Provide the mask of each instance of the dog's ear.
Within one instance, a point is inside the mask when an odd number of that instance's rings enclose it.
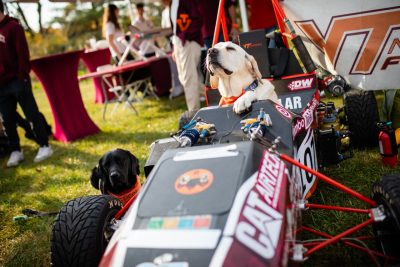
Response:
[[[99,182],[101,178],[101,173],[99,169],[99,165],[98,165],[92,169],[92,171],[90,179],[91,185],[96,189],[100,189],[99,186]]]
[[[259,70],[258,65],[254,57],[248,54],[247,53],[245,57],[246,59],[246,64],[248,69],[253,76],[254,78],[261,79],[262,77],[262,76]]]
[[[210,75],[210,82],[211,88],[216,89],[218,88],[219,78],[214,75]]]
[[[128,155],[130,159],[131,169],[131,174],[137,173],[135,174],[139,175],[140,173],[140,169],[139,162],[136,156],[134,155],[129,151],[125,150],[125,151]]]
[[[140,175],[140,169],[139,162],[136,156],[132,155],[133,156],[132,160],[134,163],[133,165],[132,163],[132,167],[133,169],[135,165],[136,166],[135,170],[137,175]]]

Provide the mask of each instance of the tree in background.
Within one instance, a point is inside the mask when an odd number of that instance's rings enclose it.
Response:
[[[39,1],[37,4],[38,19],[39,29],[36,33],[29,24],[29,21],[18,3],[6,3],[11,16],[18,18],[28,34],[28,40],[32,59],[34,58],[50,54],[64,52],[69,50],[82,49],[87,41],[93,37],[97,40],[102,39],[101,29],[102,27],[102,17],[105,5],[101,2],[96,3],[92,2],[83,4],[69,3],[61,10],[62,16],[53,18],[48,25],[43,25],[42,20],[42,6]],[[146,4],[146,15],[156,26],[160,26],[160,20],[162,8],[158,2]],[[119,4],[120,11],[120,23],[125,30],[131,22],[127,6]]]

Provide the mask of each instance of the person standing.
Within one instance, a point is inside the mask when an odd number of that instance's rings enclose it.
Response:
[[[188,112],[188,117],[191,117],[200,107],[200,93],[203,88],[201,81],[201,74],[199,68],[201,53],[201,49],[203,42],[201,33],[202,21],[202,17],[199,8],[199,0],[173,0],[171,6],[171,18],[173,30],[172,42],[173,44],[173,56],[177,64],[178,73],[179,79],[183,85]]]
[[[0,113],[3,115],[5,130],[8,137],[11,151],[7,166],[12,167],[19,165],[24,158],[20,145],[20,141],[17,131],[17,102],[23,111],[27,120],[31,123],[34,132],[38,140],[40,147],[37,154],[34,159],[34,162],[39,162],[49,157],[54,153],[48,142],[48,137],[45,126],[32,92],[31,80],[29,74],[30,70],[29,51],[24,31],[22,27],[17,20],[4,14],[4,6],[1,0],[0,1]]]
[[[164,7],[162,11],[161,18],[161,27],[164,28],[170,28],[172,27],[171,23],[170,14],[170,7],[172,0],[162,0],[163,5]]]
[[[178,72],[176,63],[172,58],[168,56],[168,61],[170,66],[171,76],[171,86],[172,86],[170,90],[170,99],[181,95],[184,91],[178,76]],[[161,27],[164,28],[172,28],[171,20],[170,15],[170,8],[172,1],[173,0],[163,0],[162,2],[164,7],[161,18]],[[170,41],[170,36],[168,36],[168,42],[166,46],[166,50],[168,51],[172,50]]]
[[[207,50],[212,47],[213,38],[215,29],[217,16],[219,5],[219,0],[202,0],[200,3],[200,10],[202,14],[203,18],[202,33],[204,44]],[[232,40],[238,39],[239,31],[239,27],[237,23],[235,7],[235,0],[226,0],[224,6],[226,20],[229,33]],[[218,42],[223,42],[223,37],[222,26],[220,29],[220,33]]]
[[[120,38],[124,38],[124,33],[118,21],[119,14],[119,10],[117,6],[113,4],[108,4],[104,12],[103,17],[103,35],[106,39],[109,45],[109,48],[113,58],[117,63],[122,57],[122,55],[125,50],[125,45],[117,40]]]
[[[142,32],[151,31],[154,27],[153,23],[149,20],[145,19],[144,14],[144,4],[142,3],[137,3],[136,6],[136,11],[137,17],[132,24],[132,25],[136,27]],[[155,55],[155,51],[153,47],[155,45],[153,39],[145,39],[140,41],[139,48],[140,53],[145,57],[149,57]]]

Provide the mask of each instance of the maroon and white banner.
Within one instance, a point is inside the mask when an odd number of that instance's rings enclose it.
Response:
[[[400,89],[400,2],[395,0],[286,0],[279,2],[297,32],[302,38],[308,50],[316,63],[335,73],[342,75],[352,87],[367,90]]]

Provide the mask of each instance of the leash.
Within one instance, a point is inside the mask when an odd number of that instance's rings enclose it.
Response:
[[[23,209],[21,215],[14,216],[12,220],[13,220],[13,222],[28,220],[30,218],[41,218],[41,217],[57,215],[59,213],[57,212],[46,212],[38,211],[30,209]]]

